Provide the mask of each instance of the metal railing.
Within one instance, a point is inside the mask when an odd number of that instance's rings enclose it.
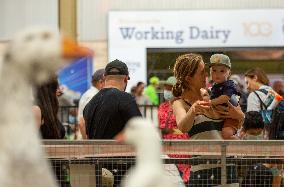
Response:
[[[284,141],[214,141],[174,140],[172,141],[163,141],[163,151],[161,158],[164,162],[164,168],[169,178],[183,186],[214,186],[230,184],[234,186],[262,186],[268,187],[273,185],[276,186],[282,180],[284,161]],[[136,154],[133,147],[113,141],[97,140],[79,141],[45,140],[42,147],[46,150],[47,156],[53,164],[62,168],[68,168],[69,172],[61,171],[59,177],[57,171],[57,178],[61,186],[69,185],[78,187],[103,186],[119,186],[122,178],[126,175],[126,171],[135,164],[135,158]],[[191,166],[189,181],[183,181],[180,169],[180,165]],[[259,170],[254,168],[260,168]],[[65,180],[69,178],[69,181]]]
[[[78,106],[74,105],[75,106],[60,106],[59,108],[58,117],[61,122],[66,126],[70,126],[78,124],[77,123],[77,118]],[[158,122],[158,105],[138,105],[138,107],[143,117],[151,119],[157,126]]]

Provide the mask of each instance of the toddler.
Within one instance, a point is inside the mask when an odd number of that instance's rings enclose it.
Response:
[[[215,54],[211,56],[210,61],[210,72],[213,83],[213,85],[211,89],[210,100],[211,105],[214,109],[217,105],[220,105],[227,106],[228,100],[234,106],[238,106],[237,96],[237,87],[234,81],[228,79],[231,73],[231,65],[230,60],[228,56],[223,54]],[[229,119],[225,119],[224,124],[222,131],[222,135],[224,139],[236,139],[235,135],[239,127],[239,121],[235,120],[228,118]]]
[[[260,113],[256,111],[250,111],[245,113],[245,119],[242,130],[242,139],[247,140],[263,140],[264,138],[264,132],[263,134],[264,124],[263,119]]]

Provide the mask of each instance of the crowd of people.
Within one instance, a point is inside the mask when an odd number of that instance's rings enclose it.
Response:
[[[130,77],[126,64],[118,60],[112,62],[107,65],[105,69],[100,69],[95,72],[92,78],[92,87],[83,94],[80,99],[77,119],[83,138],[87,138],[88,133],[94,133],[93,125],[97,127],[96,123],[102,124],[102,122],[111,126],[109,130],[102,128],[108,132],[113,130],[110,120],[121,121],[121,127],[110,136],[96,138],[112,138],[116,133],[122,129],[126,121],[134,116],[141,116],[141,112],[135,111],[137,106],[159,106],[158,113],[159,125],[162,130],[164,126],[163,122],[173,118],[168,115],[174,116],[176,124],[175,131],[187,133],[193,139],[238,139],[242,139],[247,131],[242,127],[245,119],[249,120],[253,117],[258,120],[257,116],[249,115],[245,118],[244,113],[252,111],[260,111],[264,110],[261,104],[271,92],[275,95],[283,96],[284,88],[282,81],[275,81],[272,87],[269,86],[269,79],[263,70],[259,68],[250,69],[244,74],[245,80],[245,86],[238,75],[231,75],[231,66],[230,58],[223,54],[216,54],[211,56],[209,65],[211,81],[208,84],[205,69],[205,64],[201,55],[195,54],[186,54],[178,57],[175,64],[173,75],[169,77],[167,81],[160,81],[158,77],[154,76],[150,78],[148,87],[145,82],[138,82],[131,90],[130,94],[125,92],[128,80],[124,76]],[[43,138],[63,138],[64,135],[58,136],[58,132],[63,131],[60,125],[53,125],[58,123],[58,95],[58,86],[51,80],[48,84],[41,87],[36,89],[36,102],[33,108],[37,123],[41,129],[48,128],[44,131],[48,131],[54,134],[46,137],[45,132],[42,132]],[[96,106],[99,106],[98,102],[89,102],[100,96],[99,94],[108,88],[113,88],[111,94],[116,90],[121,91],[107,97],[106,101],[116,98],[120,103],[112,102],[108,110],[108,103],[103,101],[99,110],[103,109],[102,116],[98,115],[99,111],[94,110]],[[163,88],[163,96],[166,103],[160,103],[157,88],[158,86]],[[210,127],[210,132],[203,127],[206,120]],[[171,112],[161,115],[165,108],[171,108]],[[118,119],[110,117],[110,113],[119,114]],[[269,139],[268,133],[263,132],[259,132],[264,134],[263,139]],[[117,106],[122,107],[125,114],[121,114]],[[44,125],[51,120],[50,125]],[[102,119],[96,119],[92,116],[99,117]],[[85,117],[82,115],[85,108]],[[44,93],[46,96],[39,98]],[[212,86],[206,88],[206,84]],[[101,97],[107,95],[104,92]],[[125,95],[128,99],[123,99]],[[100,102],[104,100],[98,98]],[[202,121],[201,125],[197,121]],[[54,83],[53,87],[49,85]],[[109,72],[105,72],[107,68]]]
[[[78,119],[79,129],[84,139],[113,139],[124,127],[127,121],[133,117],[142,116],[139,106],[144,105],[153,105],[158,106],[158,112],[159,128],[163,139],[182,139],[211,140],[235,139],[254,140],[272,139],[262,112],[273,103],[275,98],[283,98],[284,89],[282,81],[276,81],[272,87],[269,86],[269,80],[265,72],[259,68],[253,68],[244,73],[245,81],[245,86],[238,75],[232,75],[233,64],[228,56],[223,54],[215,54],[211,56],[209,63],[204,62],[202,55],[190,53],[179,56],[176,60],[172,76],[165,81],[161,81],[155,76],[150,78],[148,87],[144,82],[139,82],[131,89],[131,93],[124,92],[130,77],[127,65],[119,60],[112,61],[103,69],[98,70],[94,73],[92,81],[93,86],[82,96],[79,102]],[[58,108],[58,81],[53,79],[48,83],[36,89],[36,101],[33,111],[43,139],[59,139],[64,138],[65,131],[57,116]],[[188,180],[198,177],[194,172],[190,171],[191,166],[184,164],[177,165],[184,182],[199,181],[203,180]],[[163,90],[164,102],[160,103],[157,91],[157,85],[162,85]],[[206,64],[209,64],[210,72],[210,83],[207,82],[208,78],[205,69]],[[172,157],[189,157],[189,155],[168,155]],[[213,169],[216,174],[220,171],[212,166],[206,169]],[[194,171],[203,171],[196,165]]]

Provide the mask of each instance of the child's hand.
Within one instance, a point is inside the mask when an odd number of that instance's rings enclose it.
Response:
[[[204,112],[204,110],[208,110],[210,107],[210,105],[208,101],[201,101],[199,100],[197,101],[193,104],[191,108],[192,108],[193,112],[196,114],[203,114]]]
[[[207,90],[203,88],[201,88],[200,91],[202,98],[204,101],[209,101],[210,99],[210,98],[209,94]]]
[[[213,101],[212,103],[213,100],[210,100],[208,101],[211,108],[215,109],[216,108],[216,104],[215,106]]]

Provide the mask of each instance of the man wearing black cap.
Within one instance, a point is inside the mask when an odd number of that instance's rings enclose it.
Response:
[[[86,106],[84,110],[83,114],[86,124],[87,130],[87,134],[89,139],[111,139],[123,129],[127,121],[131,118],[137,116],[142,116],[134,98],[129,94],[125,92],[126,87],[129,79],[129,73],[126,64],[118,60],[114,60],[108,64],[105,69],[105,87],[96,94]]]

